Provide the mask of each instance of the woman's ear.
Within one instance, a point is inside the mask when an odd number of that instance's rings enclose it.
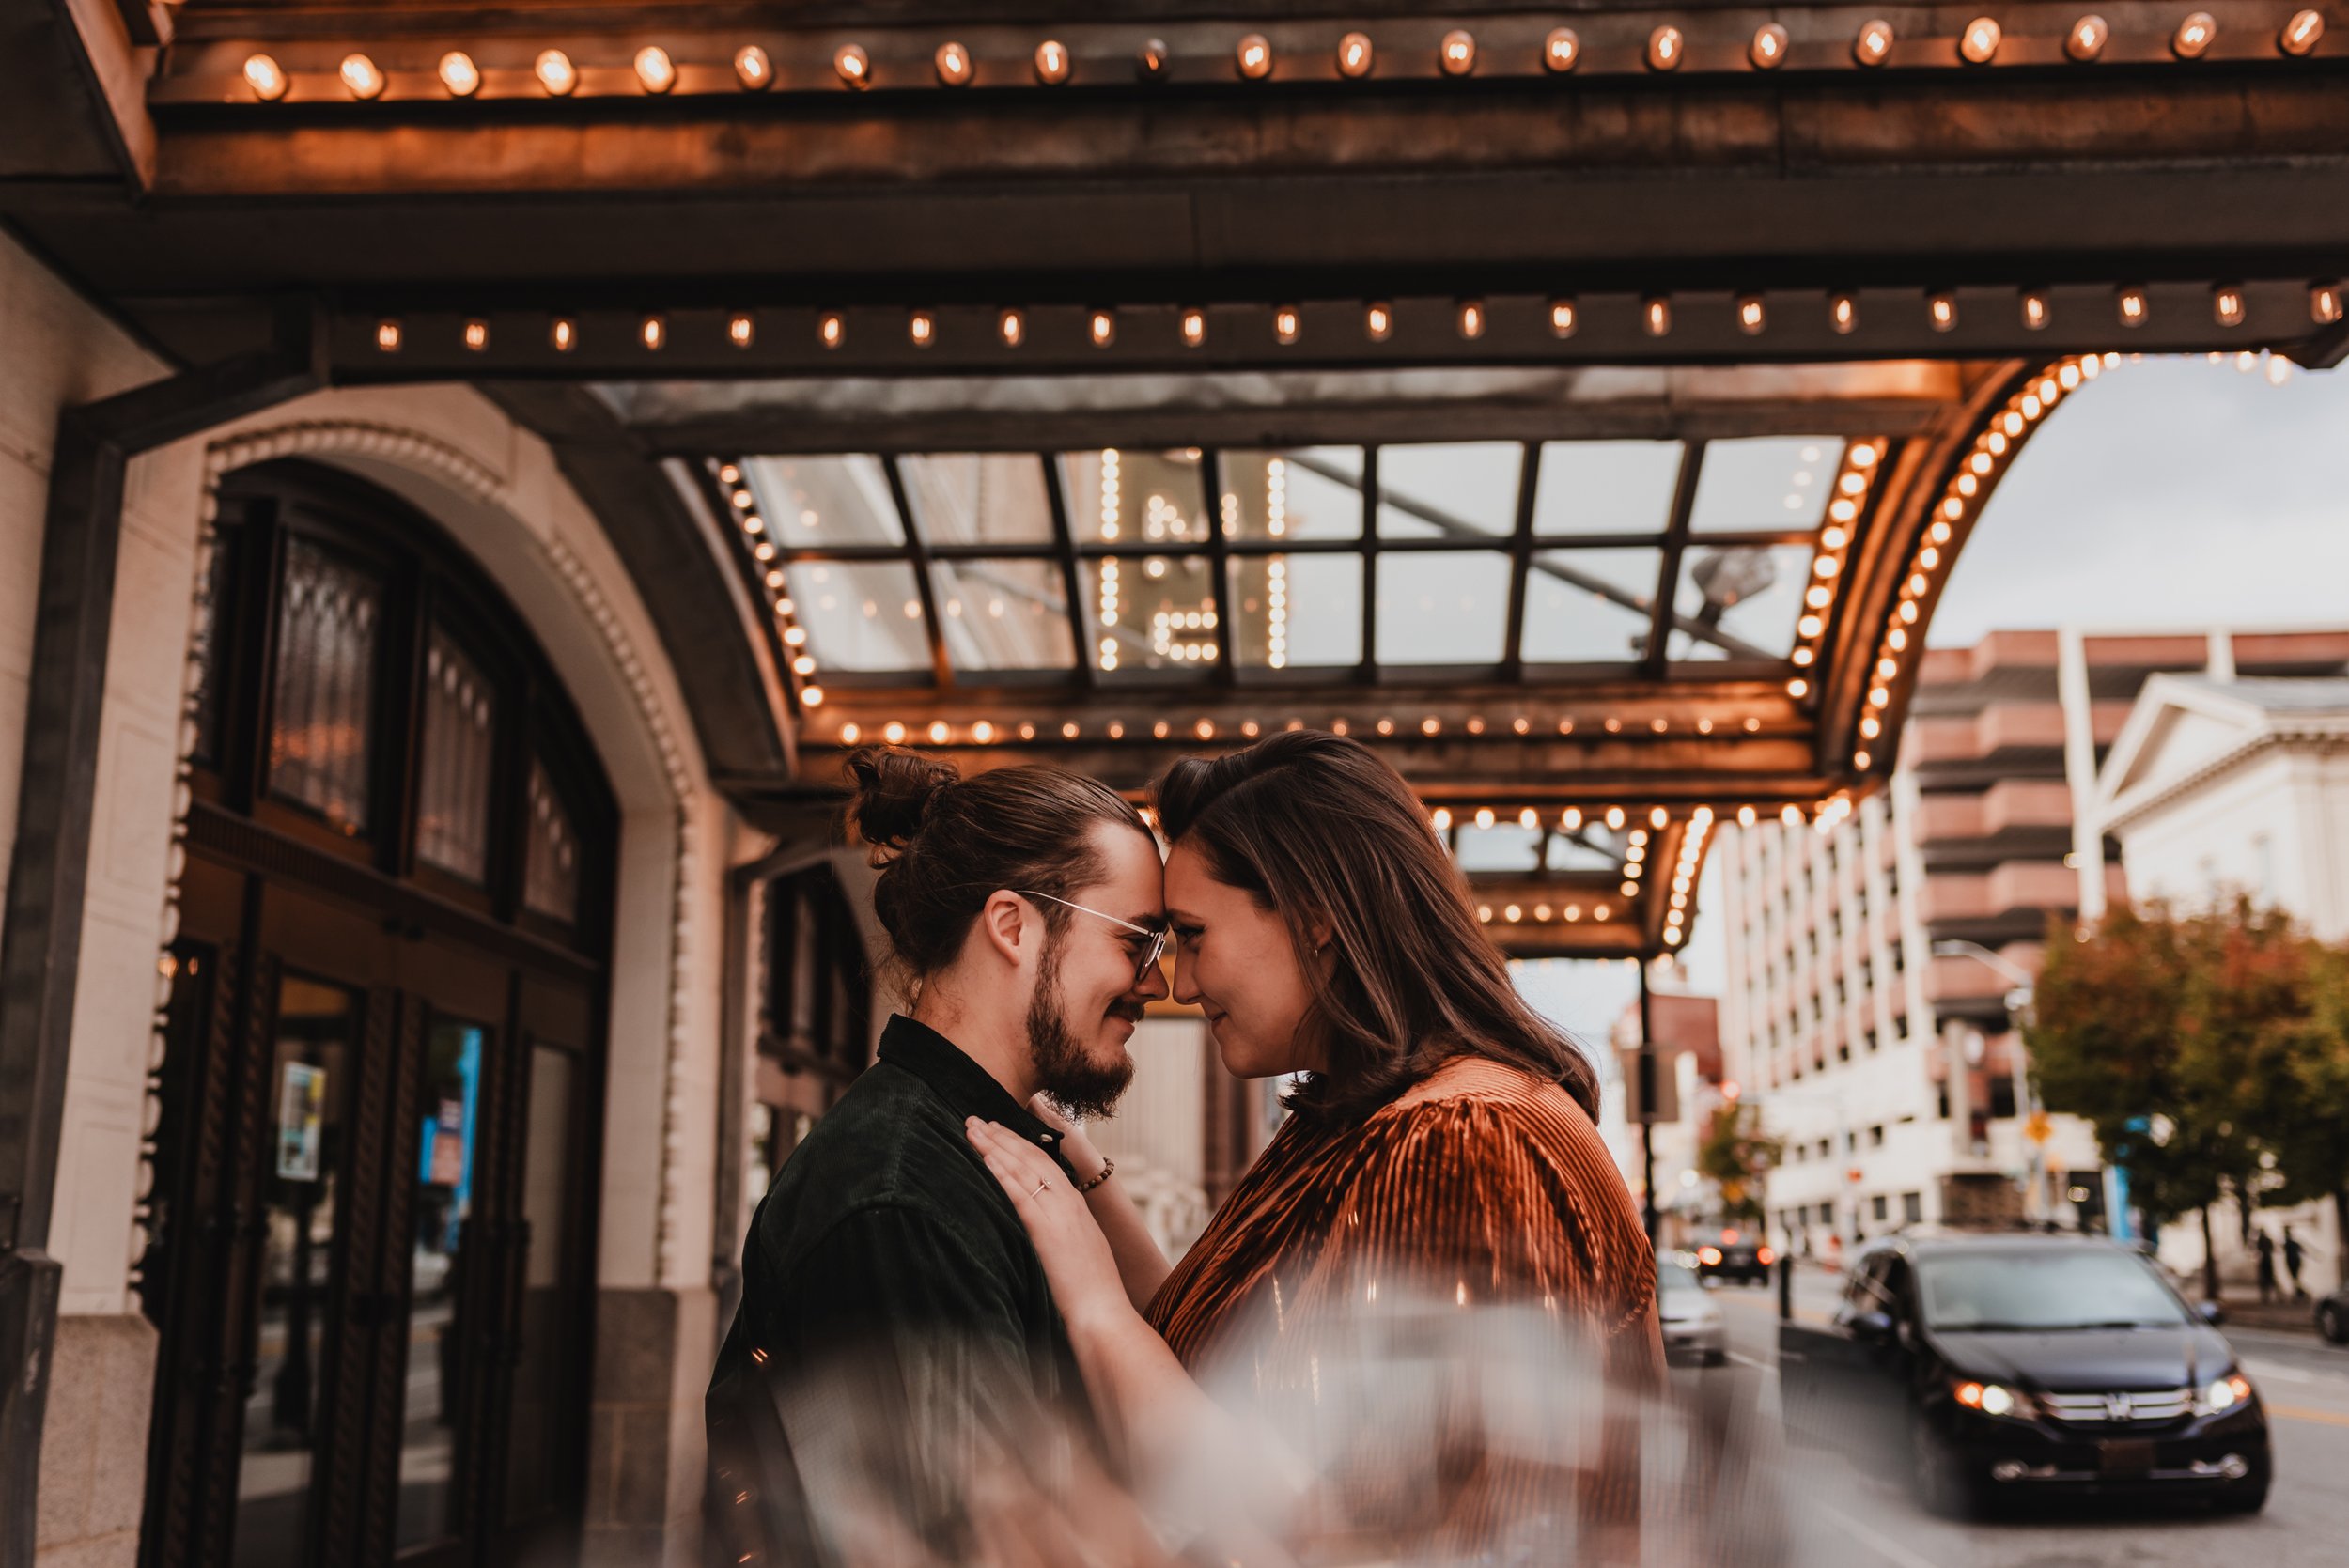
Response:
[[[1315,913],[1306,924],[1314,953],[1318,955],[1327,954],[1332,941],[1334,934],[1334,924],[1325,914]]]

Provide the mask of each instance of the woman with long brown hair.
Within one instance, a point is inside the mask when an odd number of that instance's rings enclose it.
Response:
[[[1106,1241],[1079,1199],[1029,1157],[1034,1151],[979,1123],[972,1135],[1035,1239],[1097,1409],[1143,1466],[1162,1424],[1185,1421],[1184,1376],[1202,1377],[1243,1325],[1271,1322],[1285,1342],[1311,1344],[1313,1321],[1409,1293],[1448,1305],[1535,1308],[1570,1328],[1615,1387],[1648,1388],[1660,1376],[1652,1254],[1629,1193],[1595,1129],[1596,1078],[1571,1040],[1525,1004],[1476,918],[1463,880],[1404,780],[1364,745],[1330,735],[1298,730],[1219,758],[1180,761],[1156,787],[1156,807],[1169,848],[1164,899],[1177,948],[1174,999],[1203,1008],[1224,1066],[1242,1079],[1301,1073],[1285,1123],[1171,1274]],[[1064,1146],[1081,1179],[1101,1161],[1080,1134]],[[1510,1506],[1486,1472],[1482,1508]]]

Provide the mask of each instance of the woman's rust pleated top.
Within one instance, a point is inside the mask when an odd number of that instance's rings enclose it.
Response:
[[[1358,1125],[1323,1129],[1288,1120],[1149,1303],[1147,1318],[1195,1377],[1216,1366],[1220,1336],[1278,1320],[1290,1342],[1322,1312],[1344,1312],[1363,1300],[1364,1281],[1385,1280],[1445,1305],[1545,1307],[1595,1352],[1618,1410],[1661,1384],[1663,1359],[1657,1315],[1653,1254],[1627,1189],[1592,1121],[1560,1086],[1485,1057],[1458,1056]],[[1586,1517],[1595,1481],[1610,1497],[1597,1511],[1636,1531],[1637,1458],[1626,1453],[1612,1479],[1580,1478]]]

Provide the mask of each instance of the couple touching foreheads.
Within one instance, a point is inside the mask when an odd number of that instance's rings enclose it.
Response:
[[[1250,1356],[1260,1385],[1289,1345],[1320,1393],[1316,1323],[1387,1296],[1527,1310],[1566,1328],[1613,1381],[1646,1388],[1660,1368],[1652,1255],[1629,1194],[1594,1126],[1597,1080],[1578,1048],[1518,997],[1448,854],[1402,777],[1360,742],[1293,730],[1228,755],[1177,762],[1153,789],[1159,831],[1100,782],[1044,767],[1010,767],[971,776],[907,751],[869,747],[851,755],[852,818],[880,869],[873,905],[911,983],[910,1011],[888,1021],[877,1058],[786,1160],[754,1216],[743,1256],[743,1295],[710,1387],[714,1558],[749,1540],[782,1555],[862,1562],[1275,1559],[1335,1517],[1377,1514],[1377,1500],[1312,1498],[1331,1478],[1298,1478],[1298,1507],[1245,1530],[1194,1497],[1184,1521],[1133,1509],[1135,1530],[1086,1513],[1088,1495],[1167,1496],[1173,1472],[1248,1445],[1209,1392],[1219,1357]],[[1110,1112],[1135,1070],[1128,1047],[1147,1004],[1171,997],[1204,1013],[1223,1068],[1243,1079],[1296,1075],[1283,1123],[1182,1259],[1166,1260],[1082,1122]],[[1437,1508],[1456,1540],[1473,1536],[1474,1482]],[[1089,1545],[1039,1543],[1048,1518]],[[1281,1463],[1262,1456],[1249,1480],[1269,1484]],[[1023,1498],[990,1515],[973,1498]]]

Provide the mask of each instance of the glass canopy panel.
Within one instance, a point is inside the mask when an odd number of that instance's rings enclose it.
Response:
[[[842,456],[751,458],[741,463],[742,477],[773,537],[786,548],[801,549],[903,544],[904,530],[879,458],[860,454]]]
[[[1626,441],[1549,442],[1542,448],[1534,507],[1534,530],[1537,536],[1663,534],[1669,522],[1684,449],[1678,442]]]
[[[1636,662],[1646,650],[1662,557],[1659,548],[1638,547],[1545,551],[1535,557],[1528,583],[1521,657],[1530,663]]]
[[[932,563],[933,590],[951,665],[957,670],[1074,669],[1077,646],[1066,606],[1065,580],[1057,561],[988,559]]]
[[[1209,561],[1202,555],[1152,556],[1143,561],[1095,559],[1082,563],[1089,655],[1097,669],[1204,669],[1219,660],[1217,626],[1219,612]]]
[[[1195,547],[1206,543],[1209,534],[1202,473],[1202,456],[1198,449],[1149,450],[1107,448],[1064,454],[1061,459],[1064,495],[1073,538],[1081,546],[1163,542]]]
[[[1595,842],[1585,833],[1560,833],[1550,836],[1546,847],[1546,869],[1555,872],[1591,872],[1614,873],[1621,862],[1619,853],[1615,848]]]
[[[1032,454],[995,454],[913,455],[901,459],[900,470],[914,522],[926,543],[936,546],[1050,544],[1054,538],[1041,460]]]
[[[1512,821],[1485,828],[1465,825],[1455,830],[1455,859],[1461,871],[1470,873],[1491,872],[1531,873],[1540,868],[1542,831],[1538,828],[1527,828]]]
[[[1382,552],[1377,564],[1377,660],[1382,664],[1399,666],[1499,663],[1504,654],[1510,567],[1507,554],[1487,551]]]
[[[1790,545],[1758,548],[1710,548],[1697,543],[1684,558],[1674,608],[1682,625],[1674,629],[1670,657],[1677,661],[1733,658],[1783,660],[1791,652],[1813,551],[1809,545]],[[1710,640],[1687,629],[1689,622],[1714,628],[1723,636]]]
[[[786,576],[795,604],[797,620],[809,633],[808,650],[822,667],[849,671],[926,672],[931,665],[913,567],[903,562],[815,562],[793,566]]]
[[[1298,449],[1221,451],[1218,456],[1227,536],[1240,540],[1290,539],[1354,539],[1361,536],[1364,503],[1361,488],[1364,456],[1359,447],[1317,447]]]
[[[1234,655],[1244,666],[1268,668],[1350,666],[1361,662],[1362,558],[1357,553],[1233,558],[1228,565],[1232,587],[1224,601],[1236,617],[1233,631]]]
[[[1518,485],[1523,460],[1523,446],[1516,442],[1383,446],[1378,452],[1379,534],[1388,538],[1454,537],[1465,540],[1504,536],[1514,532]]]
[[[1714,441],[1705,447],[1691,516],[1694,532],[1808,530],[1818,526],[1845,445],[1839,436],[1792,436]]]

